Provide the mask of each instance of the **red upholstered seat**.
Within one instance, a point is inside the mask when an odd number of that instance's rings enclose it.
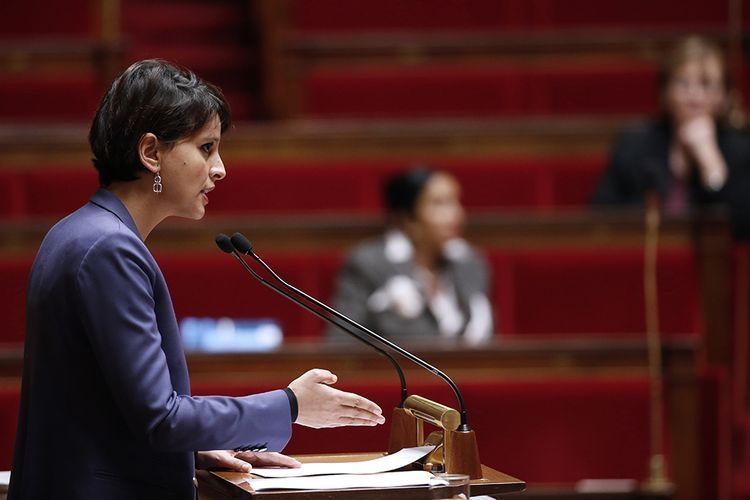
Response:
[[[365,117],[370,118],[410,118],[443,116],[488,117],[506,115],[600,114],[604,113],[647,114],[657,107],[655,92],[655,69],[653,64],[635,62],[610,66],[598,64],[524,66],[481,63],[449,62],[417,65],[322,66],[311,69],[304,78],[302,110],[305,115],[323,118]]]
[[[20,384],[12,383],[9,382],[0,384],[0,470],[9,470],[11,467],[15,437],[17,428],[18,414],[20,398]]]
[[[26,196],[23,177],[14,171],[0,170],[0,216],[5,217],[16,217],[25,215]]]
[[[0,288],[0,314],[3,319],[3,327],[0,333],[0,347],[4,344],[19,344],[23,343],[25,332],[26,291],[28,276],[33,260],[33,256],[4,256],[0,261],[0,280],[2,284]]]
[[[25,203],[26,213],[31,216],[54,217],[64,216],[86,204],[91,196],[99,185],[97,173],[92,165],[72,168],[56,168],[33,170],[24,173]]]
[[[0,26],[0,39],[6,38],[15,39],[23,37],[56,37],[85,38],[94,37],[96,28],[94,4],[87,0],[71,0],[64,2],[51,2],[47,0],[25,0],[23,1],[4,2],[2,9],[3,22]]]
[[[349,162],[326,163],[314,162],[283,162],[258,165],[254,164],[234,166],[227,164],[227,180],[219,183],[211,198],[209,209],[210,213],[257,213],[340,212],[371,213],[380,211],[379,179],[384,176],[384,171],[396,169],[398,164],[378,164],[353,160]]]
[[[352,2],[345,0],[295,0],[290,3],[289,11],[290,27],[292,31],[303,33],[346,33],[368,31],[390,32],[407,31],[427,32],[432,31],[494,31],[512,29],[547,28],[554,29],[590,27],[641,27],[645,26],[678,28],[722,27],[728,18],[728,7],[724,4],[719,5],[699,0],[650,2],[646,0],[604,3],[593,0],[446,0],[437,3],[426,0],[371,0]]]
[[[189,317],[272,318],[279,322],[286,337],[317,336],[323,327],[320,320],[285,298],[257,282],[243,271],[237,261],[216,249],[215,253],[161,254],[156,257],[167,281],[178,319]],[[319,296],[320,279],[315,259],[310,256],[284,255],[263,255],[264,260],[285,280],[312,295]],[[214,246],[213,242],[206,242],[210,246]]]
[[[99,98],[103,92],[98,86],[93,73],[37,72],[39,73],[3,74],[0,78],[0,117],[6,120],[21,121],[88,122],[93,118]]]
[[[469,211],[479,211],[513,209],[566,209],[572,207],[582,208],[586,206],[603,168],[603,159],[596,157],[585,156],[577,157],[563,157],[552,156],[539,158],[520,157],[514,158],[475,160],[464,159],[439,161],[435,164],[453,173],[461,184],[462,192],[462,201]]]
[[[585,380],[576,379],[542,379],[464,383],[460,384],[469,412],[469,423],[477,434],[480,455],[485,464],[534,483],[549,482],[571,482],[584,478],[643,478],[647,472],[648,452],[648,383],[642,379]],[[295,426],[293,436],[285,453],[314,453],[359,452],[384,450],[388,442],[389,428],[387,424],[374,428],[352,428],[316,430]],[[383,408],[388,422],[393,407],[398,403],[398,382],[395,376],[393,382],[351,383],[341,380],[336,387],[359,393],[377,403]],[[438,382],[410,383],[410,393],[423,395],[453,407],[457,404],[447,387]],[[230,385],[194,386],[195,393],[206,394],[226,392],[238,395],[256,391],[255,387]],[[283,386],[280,380],[278,387],[265,383],[256,390],[267,390]]]
[[[567,248],[490,253],[494,275],[494,296],[500,331],[509,334],[640,334],[645,331],[643,280],[643,252],[640,247],[627,248]],[[667,334],[696,334],[701,332],[700,306],[694,256],[689,249],[665,248],[660,251],[658,261],[658,278],[661,331]]]
[[[382,214],[381,186],[389,175],[410,165],[425,164],[453,172],[461,185],[463,202],[469,211],[487,211],[509,209],[566,209],[586,206],[605,162],[600,157],[583,155],[576,157],[549,156],[537,157],[419,159],[411,158],[376,160],[341,159],[334,161],[277,161],[261,163],[241,163],[227,162],[227,179],[220,182],[210,196],[209,215],[324,213],[339,214]],[[98,176],[91,164],[72,167],[50,165],[31,168],[14,168],[0,171],[0,215],[22,218],[28,216],[61,217],[83,205],[98,186]]]
[[[544,378],[467,382],[459,383],[468,409],[469,424],[477,434],[480,456],[484,464],[523,479],[531,486],[547,483],[571,483],[586,478],[603,479],[623,478],[642,480],[647,477],[649,456],[649,384],[647,379],[638,377],[576,378]],[[315,430],[295,425],[292,438],[284,452],[291,454],[353,452],[368,452],[384,450],[388,442],[390,413],[398,402],[398,383],[394,375],[394,380],[350,383],[341,379],[336,387],[361,394],[380,405],[387,419],[385,425],[372,428],[347,428]],[[726,431],[727,382],[719,373],[705,372],[700,375],[701,405],[699,446],[708,463],[722,460],[723,449],[718,438]],[[241,395],[280,388],[290,381],[245,385],[235,383],[193,385],[195,394],[222,394]],[[410,393],[421,395],[456,408],[455,398],[446,386],[437,381],[409,383]],[[716,498],[717,484],[716,469],[703,471],[702,498]],[[665,452],[669,461],[671,454],[669,438],[665,438]],[[298,375],[289,373],[290,379]],[[427,432],[434,429],[426,425]]]

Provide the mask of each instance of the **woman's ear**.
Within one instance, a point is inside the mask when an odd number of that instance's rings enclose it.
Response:
[[[151,172],[156,174],[159,170],[159,142],[157,137],[152,133],[145,133],[140,139],[138,143],[138,151],[139,159],[143,166]]]

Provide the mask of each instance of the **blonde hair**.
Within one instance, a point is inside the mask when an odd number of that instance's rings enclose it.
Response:
[[[725,93],[725,106],[719,117],[736,126],[744,125],[744,116],[739,105],[740,97],[737,90],[733,86],[728,69],[724,53],[717,43],[704,37],[694,35],[681,39],[667,55],[661,66],[659,74],[659,89],[663,100],[664,95],[673,76],[681,67],[690,62],[703,62],[710,59],[716,60],[719,64],[721,69],[723,89]]]

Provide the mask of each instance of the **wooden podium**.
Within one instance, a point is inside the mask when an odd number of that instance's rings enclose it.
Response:
[[[247,481],[250,473],[197,471],[198,489],[198,500],[243,499],[297,500],[303,498],[337,500],[413,499],[417,500],[434,498],[436,493],[441,493],[441,488],[418,486],[380,489],[376,488],[364,488],[333,490],[282,490],[254,492]],[[526,487],[525,482],[485,466],[482,466],[482,478],[470,481],[472,495],[488,495],[496,497],[506,494],[523,491]],[[383,455],[382,453],[357,453],[351,454],[307,455],[293,457],[302,462],[346,462],[373,459]],[[445,487],[445,493],[450,495],[450,489]]]

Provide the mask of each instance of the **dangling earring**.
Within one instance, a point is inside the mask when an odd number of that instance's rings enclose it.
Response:
[[[157,171],[154,176],[154,182],[152,188],[154,193],[158,193],[157,194],[162,192],[163,187],[160,175],[158,171]]]

